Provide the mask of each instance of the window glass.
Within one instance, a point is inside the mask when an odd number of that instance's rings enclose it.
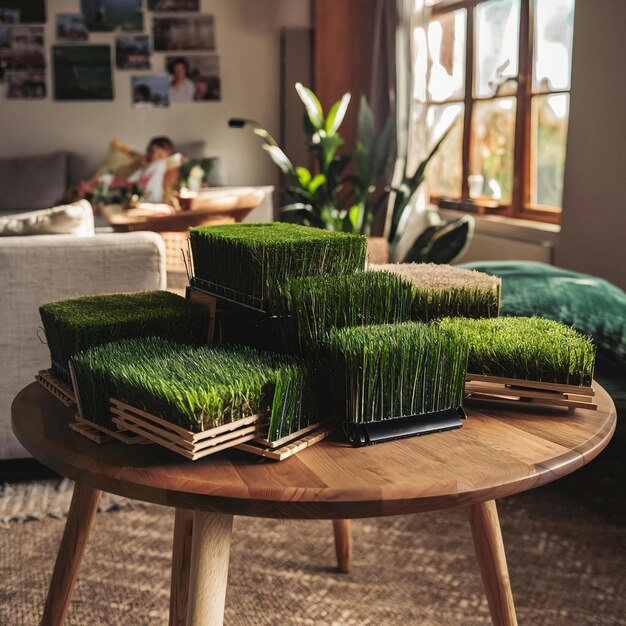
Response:
[[[533,92],[543,92],[559,90],[569,90],[570,84],[574,11],[574,0],[534,0],[534,47],[533,70]]]
[[[539,95],[533,97],[531,111],[532,128],[531,165],[531,204],[536,205],[558,207],[562,207],[563,182],[566,146],[569,105],[569,94]]]
[[[427,167],[426,178],[430,192],[434,195],[460,198],[462,191],[462,158],[463,118],[464,104],[433,105],[428,108],[426,119],[429,137],[429,150],[449,127],[454,124],[452,129]]]
[[[482,98],[498,95],[511,95],[517,92],[518,59],[520,7],[519,0],[491,0],[477,5],[475,12],[475,82],[474,87],[475,97]]]
[[[429,56],[428,96],[430,101],[439,102],[447,100],[462,100],[464,96],[464,89],[466,26],[466,9],[444,14],[431,20],[427,30],[427,41]]]
[[[504,204],[510,204],[512,197],[516,98],[499,98],[491,101],[479,101],[474,104],[472,119],[470,158],[470,169],[468,183],[473,190],[472,197],[494,200]]]

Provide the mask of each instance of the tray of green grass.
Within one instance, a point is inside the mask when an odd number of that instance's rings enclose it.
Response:
[[[464,414],[461,408],[468,351],[467,342],[457,334],[445,331],[436,325],[413,322],[357,327],[333,328],[329,334],[329,342],[334,358],[334,378],[343,382],[345,408],[343,412],[348,440],[354,445],[359,445],[458,427]]]
[[[110,407],[110,398],[115,399],[172,425],[174,430],[181,428],[192,433],[201,433],[254,416],[261,416],[268,429],[268,437],[277,439],[308,425],[311,417],[311,393],[305,365],[294,359],[245,347],[224,346],[194,347],[158,338],[143,338],[118,341],[96,347],[74,356],[72,360],[80,408],[84,419],[110,429],[115,429]]]
[[[190,239],[193,261],[192,285],[224,298],[255,309],[272,312],[282,312],[283,291],[286,280],[296,277],[325,274],[347,274],[364,269],[366,254],[366,237],[359,235],[327,231],[315,228],[277,222],[264,224],[241,224],[218,226],[198,227],[190,229]]]
[[[307,277],[289,280],[286,288],[288,307],[291,318],[293,331],[301,348],[307,351],[315,350],[325,344],[332,328],[403,322],[410,319],[413,296],[412,285],[401,277],[388,272],[371,272],[367,271],[348,275]]]
[[[412,263],[410,264],[396,264],[370,265],[371,270],[393,272],[411,282],[414,288],[413,320],[426,321],[446,317],[490,318],[498,316],[501,293],[501,279],[478,271],[431,263]]]
[[[469,344],[468,372],[488,376],[573,386],[588,387],[592,382],[595,360],[595,347],[591,339],[561,323],[536,317],[505,317],[503,318],[481,319],[447,318],[439,322],[440,328],[465,338]]]

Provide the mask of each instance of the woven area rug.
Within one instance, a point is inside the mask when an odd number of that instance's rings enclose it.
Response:
[[[226,625],[302,625],[360,626],[365,625],[481,625],[490,623],[464,510],[455,510],[411,516],[354,522],[353,573],[344,576],[335,572],[331,523],[235,518],[227,600]],[[554,485],[504,500],[498,504],[520,626],[599,625],[613,626],[626,624],[626,525],[623,520],[605,516],[584,499],[569,496]],[[167,625],[172,510],[152,505],[131,506],[121,498],[97,517],[66,624],[79,626],[104,625]],[[37,625],[64,522],[48,517],[39,521],[10,522],[0,529],[0,624],[8,626]],[[47,508],[60,514],[69,501],[66,483],[63,502]]]

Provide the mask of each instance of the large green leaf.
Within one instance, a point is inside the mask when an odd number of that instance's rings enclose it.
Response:
[[[328,168],[335,157],[338,149],[343,143],[343,141],[339,135],[334,135],[332,136],[320,136],[319,141],[315,144],[319,155],[321,164],[323,169]]]
[[[308,186],[308,190],[311,194],[315,194],[318,189],[324,184],[326,183],[326,176],[320,173],[313,177]]]
[[[395,130],[393,119],[390,116],[386,121],[381,131],[374,140],[371,150],[371,160],[372,178],[375,180],[382,174],[386,167],[388,162],[391,149],[395,136],[394,130]]]
[[[346,114],[351,98],[351,93],[347,93],[342,96],[342,98],[333,104],[326,118],[324,127],[328,135],[334,135],[338,130]]]
[[[298,82],[295,86],[297,92],[304,105],[310,121],[313,126],[318,130],[324,129],[324,117],[322,107],[318,99],[312,91],[300,83]]]
[[[267,151],[274,162],[281,170],[285,174],[296,174],[294,166],[285,154],[278,146],[265,144],[261,147]]]
[[[310,183],[312,178],[312,173],[306,168],[298,165],[295,169],[299,184],[304,188],[308,189]]]
[[[357,119],[358,129],[358,140],[364,147],[367,152],[369,152],[372,146],[374,140],[375,126],[374,116],[365,96],[362,95],[360,101]]]

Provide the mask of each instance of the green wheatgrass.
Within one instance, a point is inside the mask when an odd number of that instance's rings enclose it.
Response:
[[[468,369],[470,373],[563,384],[589,386],[593,377],[595,357],[595,348],[592,340],[561,323],[536,317],[502,317],[504,318],[478,319],[448,318],[440,321],[440,328],[467,338],[470,346]]]
[[[335,379],[345,378],[346,421],[359,423],[433,412],[460,406],[462,401],[468,350],[467,343],[457,334],[444,331],[436,325],[414,322],[334,329],[330,331],[330,343],[336,369]]]
[[[206,343],[208,324],[207,312],[199,305],[170,292],[162,291],[141,292],[81,297],[44,304],[39,309],[53,363],[65,369],[71,356],[90,347],[125,338],[145,336],[159,336],[183,343],[198,345]]]
[[[481,272],[447,265],[428,263],[369,265],[372,270],[393,272],[410,281],[414,287],[414,297],[413,320],[428,321],[445,317],[465,317],[476,318],[497,317],[499,313],[501,286],[501,279]]]
[[[332,328],[360,326],[376,324],[402,322],[410,319],[413,294],[412,285],[399,276],[386,272],[361,272],[349,275],[308,277],[290,280],[286,286],[288,306],[292,319],[294,329],[302,349],[315,348],[325,343]]]
[[[190,238],[195,276],[263,302],[263,307],[273,311],[281,309],[284,284],[289,278],[323,274],[347,274],[364,269],[366,254],[366,237],[359,235],[327,231],[315,228],[277,222],[261,224],[241,224],[191,228]]]
[[[310,415],[310,389],[305,366],[297,360],[244,347],[224,346],[192,347],[157,338],[144,338],[119,341],[93,348],[75,356],[73,360],[84,418],[114,429],[109,410],[109,398],[113,397],[187,429],[198,432],[256,414],[270,413],[269,439],[276,439],[306,426]]]

